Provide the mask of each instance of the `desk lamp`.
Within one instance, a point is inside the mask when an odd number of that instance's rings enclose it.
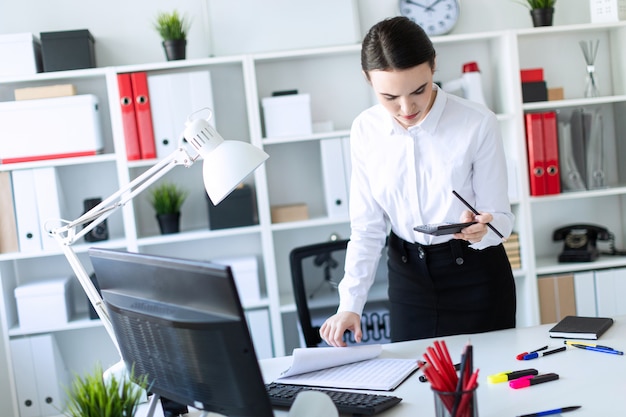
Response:
[[[248,143],[240,141],[225,141],[209,123],[212,113],[211,109],[205,108],[192,113],[187,119],[186,126],[179,139],[178,148],[128,184],[73,221],[60,220],[61,226],[51,228],[48,223],[45,228],[59,243],[77,278],[121,356],[120,349],[114,333],[111,321],[104,305],[103,300],[72,247],[74,243],[139,194],[175,167],[181,165],[188,168],[200,158],[204,159],[203,170],[203,179],[206,191],[213,204],[217,205],[227,196],[251,173],[269,157],[265,152]],[[210,113],[206,119],[200,118],[192,119],[192,116],[206,109]]]

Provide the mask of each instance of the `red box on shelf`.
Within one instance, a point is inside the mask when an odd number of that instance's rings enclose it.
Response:
[[[523,69],[520,71],[521,75],[521,83],[530,82],[537,82],[544,81],[544,77],[543,68],[534,68],[532,69]]]

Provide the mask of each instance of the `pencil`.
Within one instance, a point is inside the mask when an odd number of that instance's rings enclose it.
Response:
[[[454,190],[453,189],[453,194],[467,207],[476,215],[480,215],[480,213],[474,208],[462,197]],[[494,226],[487,222],[487,226],[495,233],[504,241],[506,241],[506,239]]]

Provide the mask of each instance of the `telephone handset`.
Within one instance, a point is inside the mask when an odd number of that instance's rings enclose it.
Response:
[[[564,240],[564,245],[562,253],[558,257],[558,262],[588,262],[596,260],[600,254],[595,241],[600,240],[604,241],[613,239],[612,233],[605,228],[597,225],[585,224],[575,224],[562,227],[553,232],[553,241]]]

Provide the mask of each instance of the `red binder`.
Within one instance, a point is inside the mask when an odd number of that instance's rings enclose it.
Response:
[[[545,186],[545,164],[543,138],[542,113],[526,113],[525,118],[527,146],[529,172],[530,194],[533,196],[545,195],[546,191]]]
[[[135,113],[140,149],[142,159],[151,159],[156,158],[156,150],[150,104],[148,84],[146,72],[135,72],[130,74],[131,78],[134,96]]]
[[[129,160],[137,160],[141,158],[136,120],[135,114],[134,99],[130,74],[126,73],[122,73],[117,75],[123,127],[127,158]]]
[[[554,110],[542,113],[544,153],[545,181],[545,194],[557,194],[561,192],[559,161],[558,134],[558,126],[556,113]]]

